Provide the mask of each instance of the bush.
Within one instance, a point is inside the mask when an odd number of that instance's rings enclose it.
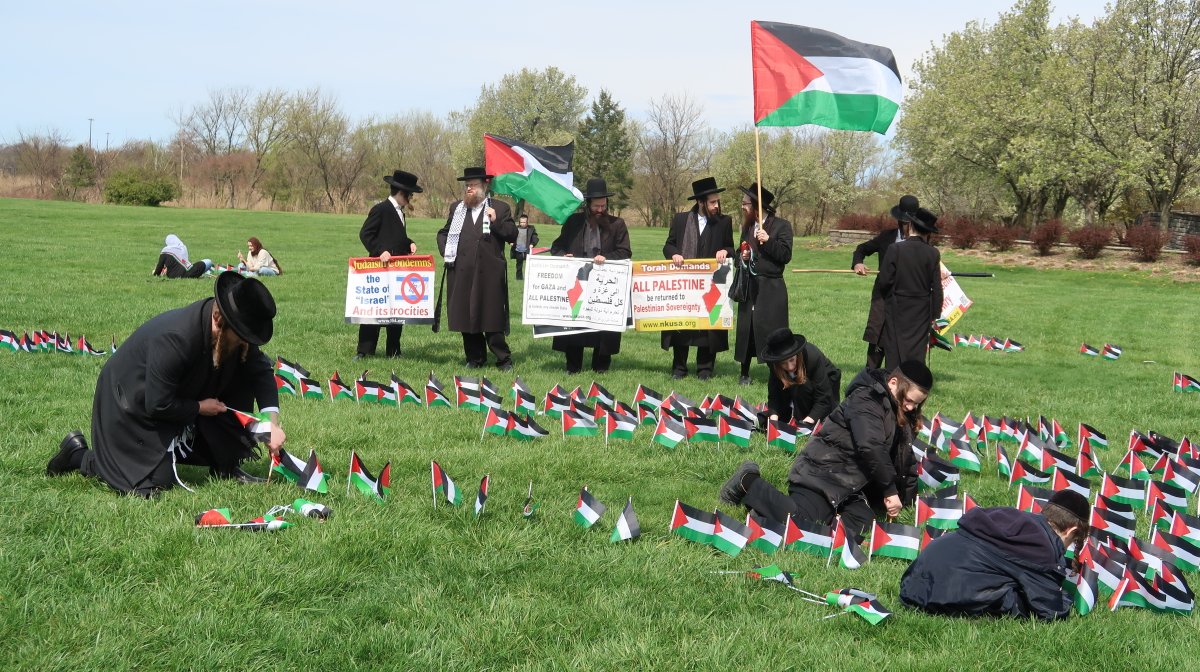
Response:
[[[180,196],[181,190],[177,182],[172,178],[139,168],[131,168],[114,173],[107,181],[104,190],[104,198],[106,202],[125,205],[156,206],[163,202],[172,200]]]
[[[1108,227],[1092,225],[1072,231],[1069,236],[1069,242],[1078,248],[1082,259],[1096,259],[1112,239],[1112,230]]]
[[[1156,262],[1160,257],[1168,239],[1168,234],[1163,230],[1148,223],[1128,229],[1126,233],[1125,242],[1133,249],[1134,257],[1137,261],[1146,262]]]
[[[894,220],[890,217],[885,215],[869,215],[858,213],[850,213],[842,216],[838,219],[837,228],[844,230],[862,230],[877,233],[889,228],[895,228]]]
[[[941,234],[948,238],[954,247],[960,249],[974,249],[984,237],[986,229],[982,223],[966,217],[957,217],[941,227]]]
[[[1060,220],[1052,219],[1036,225],[1031,232],[1030,239],[1039,256],[1048,256],[1054,248],[1063,239],[1064,228]]]
[[[1020,227],[1007,225],[1000,223],[992,223],[985,228],[984,239],[988,242],[994,251],[1003,252],[1011,251],[1023,232]]]
[[[1200,235],[1186,235],[1184,241],[1185,257],[1185,261],[1190,264],[1200,266]]]

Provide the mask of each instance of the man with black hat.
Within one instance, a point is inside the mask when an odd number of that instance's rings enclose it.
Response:
[[[391,194],[387,199],[373,206],[362,226],[359,237],[369,256],[378,258],[386,264],[391,257],[417,253],[417,244],[408,237],[403,211],[411,202],[413,194],[422,192],[416,175],[397,169],[391,176],[384,176],[383,180],[389,185]],[[376,351],[380,324],[360,324],[358,342],[355,359],[374,355]],[[399,357],[403,324],[387,324],[386,330],[385,354],[389,357]]]
[[[775,197],[772,192],[753,183],[750,187],[739,187],[743,193],[742,204],[743,220],[741,230],[741,260],[749,265],[754,285],[753,301],[738,303],[735,349],[735,359],[741,363],[740,385],[751,384],[749,373],[751,362],[761,350],[767,336],[778,329],[789,326],[787,288],[783,276],[784,267],[790,262],[792,255],[793,230],[789,221],[776,217],[772,204]],[[765,219],[760,223],[760,213],[765,213]],[[762,202],[759,206],[760,192]]]
[[[149,498],[179,482],[175,463],[209,466],[214,477],[235,479],[244,483],[263,481],[240,470],[239,463],[256,456],[254,440],[229,409],[251,412],[255,402],[271,419],[270,453],[276,454],[286,439],[279,420],[278,397],[271,363],[258,348],[271,339],[276,306],[270,292],[259,280],[228,271],[217,277],[214,296],[156,316],[135,330],[103,367],[96,386],[92,419],[92,450],[78,429],[68,434],[47,466],[47,475],[55,476],[77,471],[100,479],[116,490]]]
[[[933,375],[922,362],[906,362],[890,372],[876,369],[863,369],[848,386],[845,397],[795,458],[788,477],[788,494],[784,494],[762,478],[757,463],[745,461],[721,488],[719,497],[732,505],[740,504],[771,520],[784,521],[787,515],[821,524],[830,524],[838,514],[851,533],[862,536],[877,513],[893,518],[915,499],[917,482],[916,465],[911,447],[913,435],[921,426],[923,405],[933,385]]]
[[[891,209],[891,216],[897,220],[897,228],[884,230],[875,237],[856,246],[852,256],[852,271],[861,276],[865,276],[868,270],[864,263],[866,257],[876,253],[881,264],[892,245],[910,235],[910,218],[915,216],[919,209],[919,200],[913,195],[905,195],[900,198],[899,204]],[[883,364],[884,351],[881,345],[880,335],[884,319],[884,304],[878,285],[877,275],[872,290],[870,308],[863,338],[868,343],[866,368],[879,368]]]
[[[674,215],[663,250],[664,257],[672,260],[677,266],[686,259],[705,259],[714,258],[720,263],[733,254],[732,219],[721,213],[719,194],[725,190],[718,187],[714,177],[706,177],[692,183],[693,194],[687,198],[697,202],[690,210]],[[662,349],[673,349],[672,378],[679,379],[686,377],[689,347],[697,347],[696,370],[697,379],[706,380],[712,377],[715,365],[716,353],[729,350],[727,330],[679,330],[663,332],[661,337]]]
[[[564,223],[559,236],[551,245],[551,255],[590,258],[594,264],[603,264],[607,260],[627,260],[632,256],[627,227],[623,219],[607,214],[607,200],[613,194],[607,191],[606,180],[599,178],[588,179],[584,200],[584,210],[570,215]],[[582,368],[584,347],[594,348],[591,362],[593,371],[601,373],[610,369],[613,354],[619,354],[622,334],[618,332],[593,331],[585,333],[553,337],[553,350],[565,353],[567,373],[578,373]]]
[[[974,508],[960,517],[958,530],[931,541],[904,573],[900,585],[900,599],[906,605],[929,613],[959,616],[1010,616],[1027,620],[1031,615],[1045,621],[1067,618],[1073,602],[1062,586],[1067,573],[1066,547],[1073,547],[1077,558],[1089,531],[1090,508],[1087,498],[1075,491],[1063,490],[1054,493],[1037,514],[1006,507]]]
[[[517,230],[508,204],[489,197],[489,189],[492,178],[483,167],[467,167],[457,181],[464,182],[464,197],[450,206],[446,223],[437,233],[438,249],[444,260],[444,293],[439,291],[437,311],[439,320],[441,302],[445,299],[449,329],[462,335],[467,368],[480,368],[486,364],[488,348],[492,352],[500,370],[512,370],[511,352],[506,341],[509,325],[509,305],[507,285],[507,261],[504,254],[506,243],[516,242]]]
[[[937,233],[936,216],[924,209],[918,209],[916,215],[909,217],[914,233],[902,241],[891,246],[883,259],[876,283],[884,304],[884,318],[880,336],[887,368],[906,361],[926,361],[932,323],[941,315],[943,296],[939,251],[930,242],[931,234]]]

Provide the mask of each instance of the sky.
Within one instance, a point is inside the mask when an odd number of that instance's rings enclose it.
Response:
[[[683,2],[613,0],[597,3],[521,0],[486,3],[265,0],[88,1],[12,2],[2,11],[8,31],[0,45],[0,144],[16,142],[20,134],[62,133],[71,143],[87,143],[90,126],[94,147],[117,146],[129,140],[167,141],[175,133],[178,114],[207,99],[209,91],[229,88],[303,90],[316,87],[333,96],[352,119],[384,118],[419,109],[441,115],[473,105],[482,85],[524,68],[559,67],[588,89],[589,100],[605,87],[634,118],[642,118],[652,101],[685,94],[701,105],[706,122],[717,131],[750,125],[752,114],[749,25],[753,19],[813,26],[892,49],[905,83],[916,60],[972,20],[991,23],[1014,3],[994,0],[825,1]],[[1102,0],[1060,0],[1053,5],[1053,24],[1075,16],[1088,23],[1104,13]]]

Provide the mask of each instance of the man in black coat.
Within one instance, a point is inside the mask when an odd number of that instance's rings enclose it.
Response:
[[[715,258],[719,264],[733,254],[732,218],[721,213],[719,194],[725,190],[718,187],[715,178],[707,177],[692,183],[693,195],[688,198],[697,202],[689,211],[678,213],[674,216],[663,250],[664,257],[672,260],[677,266],[686,259],[704,259]],[[728,350],[728,332],[722,329],[708,330],[683,330],[663,332],[661,338],[663,350],[673,349],[672,377],[677,380],[686,377],[689,347],[697,347],[696,372],[698,379],[706,380],[712,377],[715,365],[716,353]]]
[[[1090,512],[1088,500],[1076,491],[1064,490],[1054,493],[1038,514],[1029,513],[1006,507],[973,509],[961,517],[958,530],[933,540],[906,570],[900,583],[900,598],[904,604],[930,613],[963,616],[1011,616],[1025,619],[1032,615],[1046,621],[1066,618],[1070,613],[1071,599],[1062,587],[1067,572],[1066,545],[1078,546],[1087,537]]]
[[[271,418],[271,434],[268,448],[276,454],[286,439],[279,422],[278,397],[271,363],[258,348],[271,339],[276,308],[272,296],[260,281],[229,271],[216,278],[215,296],[156,316],[137,329],[104,365],[98,380],[93,403],[92,434],[95,450],[90,450],[80,431],[70,432],[46,467],[48,475],[55,476],[78,470],[87,476],[95,476],[120,492],[150,497],[178,482],[175,463],[210,466],[214,476],[248,482],[262,481],[240,470],[239,463],[254,456],[254,440],[229,409],[252,412],[254,403]]]
[[[926,361],[932,323],[941,315],[943,299],[940,252],[929,243],[931,234],[937,233],[936,216],[921,209],[913,222],[914,234],[889,249],[883,261],[877,282],[885,307],[885,316],[881,336],[887,368],[906,361]]]
[[[898,205],[892,208],[891,214],[898,222],[897,228],[884,230],[875,237],[856,246],[852,256],[852,271],[861,276],[865,276],[868,271],[864,262],[867,256],[877,254],[881,265],[889,248],[909,235],[910,227],[910,218],[915,216],[919,208],[919,201],[915,196],[906,195],[901,197]],[[862,339],[868,343],[866,368],[879,368],[883,364],[884,351],[879,341],[884,319],[884,303],[876,277],[872,288],[870,308],[866,325]]]
[[[464,182],[464,198],[450,205],[446,223],[437,233],[439,251],[444,260],[444,292],[438,295],[438,320],[441,303],[445,300],[449,330],[462,333],[465,360],[468,368],[480,368],[486,364],[488,348],[492,352],[500,370],[512,370],[511,352],[505,338],[509,328],[509,307],[505,245],[516,241],[517,229],[508,204],[488,196],[492,178],[483,167],[467,167],[458,181]]]
[[[572,214],[564,223],[559,236],[551,245],[551,255],[590,258],[596,264],[602,264],[607,260],[627,260],[632,256],[627,226],[623,219],[607,214],[607,201],[613,194],[607,191],[606,180],[598,178],[588,179],[583,211]],[[592,370],[601,374],[610,368],[613,355],[619,353],[622,334],[618,332],[591,331],[586,333],[553,337],[553,350],[565,353],[567,373],[578,373],[582,368],[584,347],[593,348]]]
[[[510,255],[515,262],[515,280],[523,280],[523,272],[525,261],[539,241],[536,227],[530,225],[528,215],[522,214],[518,217],[517,236],[511,247]]]
[[[788,494],[784,494],[760,477],[759,465],[745,461],[721,488],[720,499],[732,504],[740,504],[772,520],[783,521],[787,515],[821,524],[830,524],[836,514],[853,534],[862,535],[873,520],[875,510],[894,518],[916,495],[916,466],[911,447],[912,435],[921,422],[921,408],[933,384],[932,374],[921,362],[907,362],[891,372],[864,368],[848,386],[846,398],[825,420],[821,428],[796,457],[789,474]]]
[[[373,206],[362,226],[359,237],[369,256],[378,258],[386,264],[392,256],[416,254],[417,244],[408,237],[403,211],[411,202],[413,194],[422,192],[416,175],[397,169],[391,176],[384,176],[384,181],[389,185],[391,194],[389,198]],[[374,355],[376,351],[380,324],[360,324],[355,359]],[[403,324],[387,324],[386,330],[385,354],[389,357],[399,357]]]
[[[754,357],[762,350],[766,337],[777,329],[789,326],[787,288],[783,273],[792,256],[793,233],[791,223],[775,216],[772,192],[753,183],[750,187],[740,187],[744,195],[742,200],[741,257],[750,267],[755,288],[754,301],[738,303],[734,358],[741,363],[740,384],[748,386],[751,382],[749,371]],[[760,190],[762,201],[761,211],[767,215],[761,226],[757,226],[760,214],[759,197]]]

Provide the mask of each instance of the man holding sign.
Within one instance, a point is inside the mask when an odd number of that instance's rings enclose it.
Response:
[[[686,259],[703,259],[714,258],[720,263],[733,254],[732,218],[721,213],[719,194],[725,190],[718,187],[714,177],[706,177],[692,183],[693,195],[688,198],[697,202],[690,210],[674,215],[663,251],[664,256],[678,266]],[[666,331],[662,332],[662,349],[673,349],[672,378],[677,380],[686,377],[689,347],[697,347],[696,374],[699,379],[706,380],[712,377],[717,353],[728,350],[728,332],[723,329],[707,330],[688,330]]]
[[[394,256],[416,254],[417,244],[408,237],[402,209],[410,204],[413,194],[422,192],[416,175],[397,169],[392,176],[384,176],[383,180],[389,185],[391,194],[388,198],[372,207],[360,231],[360,239],[369,257],[378,257],[385,264]],[[380,328],[379,324],[360,324],[355,359],[375,355]],[[388,324],[386,328],[385,354],[389,357],[400,356],[400,342],[403,324]]]

